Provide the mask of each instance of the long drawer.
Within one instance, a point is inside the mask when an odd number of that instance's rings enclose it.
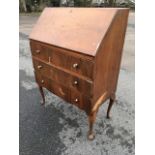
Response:
[[[41,86],[48,89],[50,91],[54,94],[58,96],[68,102],[80,108],[81,109],[88,111],[89,111],[91,104],[91,98],[88,97],[76,91],[74,91],[66,87],[61,84],[54,81],[50,79],[36,71],[34,72],[35,74],[36,82]]]
[[[30,40],[32,41],[30,42],[32,54],[33,56],[45,61],[49,63],[53,64],[57,66],[62,67],[69,70],[79,74],[87,77],[91,79],[93,79],[93,73],[94,63],[91,58],[82,57],[78,54],[72,53],[74,52],[68,52],[70,51],[60,48],[56,48],[58,47],[51,46],[35,41]]]
[[[79,92],[91,97],[92,95],[93,86],[93,82],[88,80],[85,80],[77,76],[71,74],[65,71],[58,69],[50,64],[47,64],[41,61],[34,59],[33,60],[34,67],[36,71],[36,72],[47,77],[52,80],[65,86],[71,89]]]

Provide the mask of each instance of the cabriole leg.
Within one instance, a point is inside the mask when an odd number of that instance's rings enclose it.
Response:
[[[41,105],[44,105],[45,103],[45,98],[43,90],[43,87],[41,86],[39,86],[39,90],[42,97],[42,100]]]
[[[110,119],[111,115],[110,117],[110,112],[115,100],[115,95],[113,95],[110,99],[108,108],[107,113],[107,118]]]
[[[93,140],[95,137],[95,135],[93,131],[93,126],[96,119],[96,113],[98,112],[94,112],[92,113],[88,116],[89,124],[88,138],[89,140]]]
[[[89,127],[88,138],[89,140],[93,140],[95,138],[95,134],[93,132],[93,126],[96,119],[96,116],[99,108],[103,102],[107,97],[108,93],[106,92],[101,96],[100,97],[96,102],[92,108],[90,112],[87,113],[89,121]]]

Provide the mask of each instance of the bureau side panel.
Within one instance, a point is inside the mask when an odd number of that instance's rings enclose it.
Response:
[[[106,92],[110,95],[116,91],[117,84],[120,67],[121,58],[122,56],[122,52],[124,41],[125,34],[126,30],[127,22],[129,10],[127,9],[121,9],[123,10],[118,10],[118,11],[104,39],[103,40],[99,50],[96,56],[95,61],[95,69],[96,71],[94,73],[95,78],[94,83],[94,102],[105,92]]]

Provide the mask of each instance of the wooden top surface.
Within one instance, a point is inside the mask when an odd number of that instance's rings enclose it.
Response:
[[[32,31],[29,37],[31,39],[35,40],[60,47],[68,49],[75,51],[92,56],[95,56],[99,46],[107,31],[111,23],[117,12],[118,8],[45,8],[44,10]]]

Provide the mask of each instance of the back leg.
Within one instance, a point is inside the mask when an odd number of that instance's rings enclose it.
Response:
[[[42,86],[37,85],[39,86],[39,89],[42,99],[41,105],[44,105],[45,103],[45,97]]]
[[[110,98],[110,100],[107,112],[107,118],[110,119],[110,112],[113,105],[115,101],[115,95],[112,95]]]

